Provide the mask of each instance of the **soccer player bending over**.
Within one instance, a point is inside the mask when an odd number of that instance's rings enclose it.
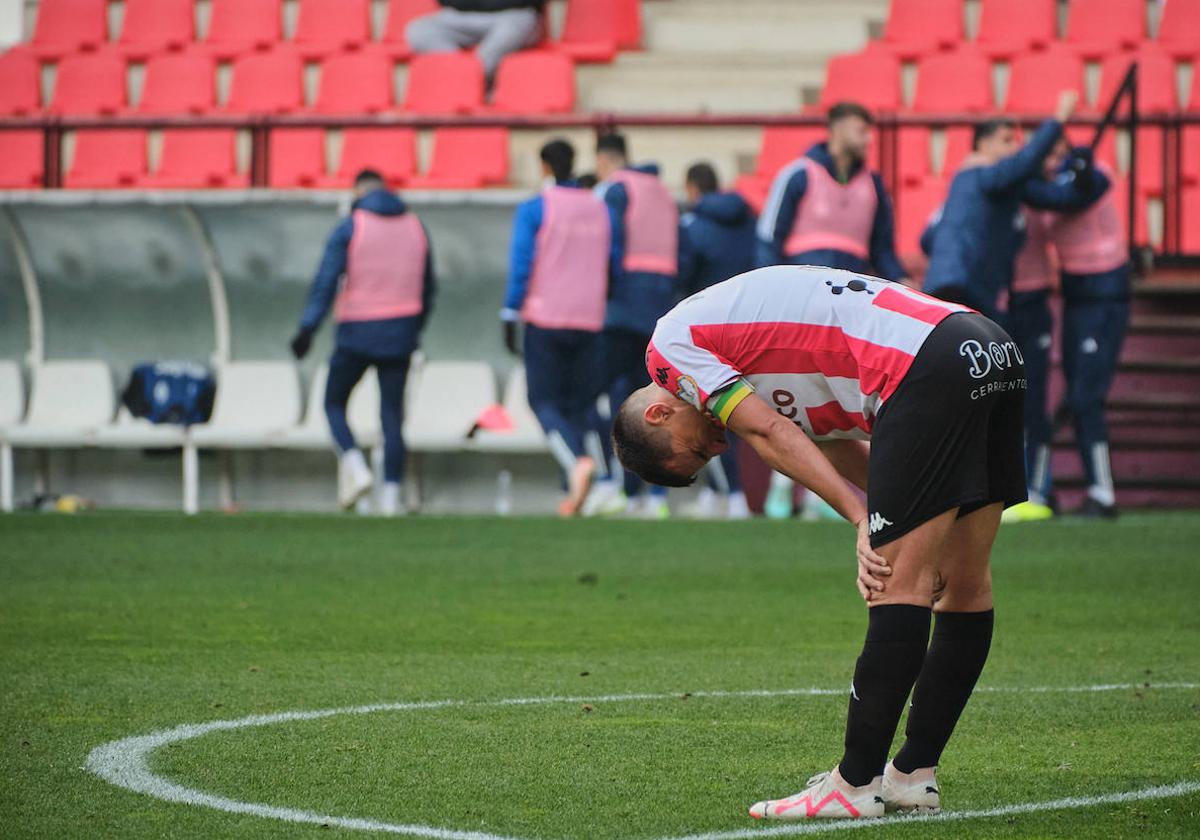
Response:
[[[869,606],[868,630],[851,685],[843,758],[830,772],[816,775],[798,795],[753,804],[751,817],[775,820],[874,817],[889,811],[940,811],[936,766],[986,662],[994,626],[989,555],[1003,508],[1025,500],[1022,407],[1026,383],[1022,359],[1012,339],[991,321],[964,306],[940,301],[896,284],[849,272],[808,266],[774,266],[737,276],[688,298],[659,320],[646,355],[651,384],[635,392],[620,409],[614,425],[614,445],[622,463],[648,481],[667,486],[686,486],[705,463],[725,448],[725,428],[743,437],[771,467],[812,489],[857,528],[857,587]],[[909,691],[913,693],[904,745],[889,762],[888,752]],[[849,483],[867,492],[866,508]]]

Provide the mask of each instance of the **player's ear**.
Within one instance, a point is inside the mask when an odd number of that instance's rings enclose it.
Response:
[[[665,402],[657,401],[652,401],[647,406],[644,412],[644,418],[649,425],[654,426],[661,426],[668,420],[673,413],[673,408]]]

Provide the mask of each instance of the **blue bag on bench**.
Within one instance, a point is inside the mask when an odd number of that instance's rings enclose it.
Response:
[[[140,364],[134,367],[129,382],[122,395],[122,401],[133,416],[144,418],[155,424],[169,423],[187,425],[206,422],[211,415],[216,385],[211,371],[202,365],[189,362],[160,362]]]

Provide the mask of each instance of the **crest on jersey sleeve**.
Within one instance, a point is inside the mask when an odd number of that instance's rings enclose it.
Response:
[[[673,365],[652,344],[647,347],[646,359],[648,371],[655,383],[699,410],[703,410],[703,396],[697,381],[691,376],[682,373]]]

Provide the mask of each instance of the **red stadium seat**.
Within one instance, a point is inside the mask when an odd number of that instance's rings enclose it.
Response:
[[[896,246],[899,253],[906,255],[920,254],[920,237],[935,210],[944,202],[949,186],[949,179],[932,176],[919,182],[906,186],[900,191],[897,203]]]
[[[432,160],[427,174],[410,179],[408,187],[433,189],[450,188],[477,188],[508,183],[508,130],[504,128],[442,128],[435,131]]]
[[[147,132],[139,129],[115,129],[111,130],[80,130],[75,133],[75,147],[73,161],[64,178],[64,186],[68,188],[128,188],[136,185],[146,174],[146,154]]]
[[[146,64],[142,96],[137,108],[138,113],[158,115],[175,114],[205,114],[215,108],[215,61],[205,52],[193,51],[181,53],[168,53],[151,58]]]
[[[983,0],[976,42],[977,47],[994,58],[1011,58],[1020,53],[1049,46],[1057,37],[1057,13],[1055,0]]]
[[[1184,126],[1182,139],[1182,164],[1181,171],[1183,183],[1192,184],[1200,184],[1200,126],[1193,125],[1191,126]]]
[[[945,130],[945,142],[941,174],[947,177],[952,177],[972,150],[972,129],[968,127],[952,127]]]
[[[405,60],[412,54],[406,36],[406,28],[413,19],[438,12],[441,8],[437,0],[389,0],[387,20],[380,41],[380,46],[386,49],[393,58],[399,60]]]
[[[1010,113],[1052,114],[1056,106],[1059,93],[1062,89],[1073,89],[1080,92],[1081,97],[1079,110],[1084,111],[1082,95],[1084,88],[1084,66],[1079,56],[1062,47],[1018,56],[1011,65],[1005,110]]]
[[[229,60],[250,52],[270,49],[282,40],[282,0],[212,0],[210,24],[206,39],[201,43],[216,59]]]
[[[575,104],[575,88],[574,65],[571,59],[559,53],[544,51],[524,51],[511,54],[504,59],[498,68],[492,100],[492,108],[497,111],[518,114],[541,114],[571,112]]]
[[[1135,60],[1138,64],[1138,107],[1141,112],[1175,112],[1179,110],[1177,96],[1175,63],[1171,57],[1151,43],[1144,46],[1135,53],[1113,53],[1102,63],[1097,108],[1104,110],[1115,94],[1129,67]]]
[[[898,162],[897,171],[901,184],[916,185],[931,177],[930,153],[931,133],[929,128],[908,126],[899,131],[897,146]]]
[[[1200,186],[1189,186],[1184,188],[1181,201],[1181,250],[1186,253],[1195,254],[1200,252]]]
[[[278,189],[305,187],[315,187],[326,176],[324,131],[317,128],[274,129],[270,134],[269,147],[268,183],[270,187]]]
[[[122,111],[126,104],[126,62],[121,56],[110,50],[67,56],[58,63],[53,95],[48,111],[57,115],[115,115]]]
[[[1195,66],[1194,66],[1191,85],[1191,91],[1185,106],[1185,110],[1193,113],[1200,112],[1200,73],[1195,72]],[[1196,61],[1196,65],[1200,66],[1200,61]]]
[[[406,128],[370,128],[352,128],[344,130],[340,162],[336,174],[321,180],[320,186],[328,188],[346,188],[350,186],[358,172],[364,169],[373,169],[383,175],[389,186],[394,188],[402,186],[416,173],[416,139],[414,130]]]
[[[108,38],[107,15],[107,0],[42,0],[37,4],[36,21],[31,46],[39,56],[45,59],[58,59],[75,52],[94,50],[104,45]]]
[[[191,44],[195,36],[193,0],[125,0],[125,10],[118,46],[122,53],[130,58],[143,59],[163,50],[180,50]]]
[[[1145,0],[1072,0],[1069,6],[1065,42],[1085,58],[1100,59],[1114,50],[1135,48],[1146,38]]]
[[[1158,31],[1157,45],[1177,58],[1192,59],[1200,54],[1200,0],[1170,0],[1163,5]]]
[[[0,116],[18,116],[34,114],[40,110],[40,69],[38,59],[32,51],[18,46],[0,54]]]
[[[964,40],[962,0],[891,0],[890,9],[883,36],[883,43],[902,58],[913,59],[937,50],[953,48]]]
[[[482,65],[473,53],[436,53],[415,56],[410,63],[404,105],[406,111],[424,114],[464,114],[478,109],[483,105],[484,89],[484,73]]]
[[[379,113],[395,107],[393,92],[393,61],[381,50],[370,48],[350,53],[332,55],[323,62],[319,90],[313,108],[318,113],[331,114]]]
[[[41,186],[43,181],[43,166],[44,156],[42,131],[25,129],[4,131],[0,132],[0,178],[0,188],[9,189],[35,188]]]
[[[150,188],[214,188],[247,187],[248,178],[236,172],[236,132],[229,129],[169,129],[163,133],[162,152],[158,171],[141,179],[140,186]]]
[[[233,74],[229,97],[224,110],[231,113],[244,114],[280,114],[300,110],[304,105],[302,81],[303,65],[298,55],[286,48],[280,48],[270,52],[246,54],[233,64]]]
[[[827,108],[840,101],[853,100],[872,110],[893,111],[900,107],[900,71],[899,60],[882,49],[867,49],[856,53],[836,56],[827,63],[826,79],[820,98],[820,107]]]
[[[303,57],[311,59],[322,58],[338,52],[356,49],[371,41],[370,12],[370,0],[300,0],[298,19],[292,42]]]
[[[825,140],[828,130],[823,126],[768,126],[763,129],[761,146],[756,165],[756,174],[772,178],[784,166],[800,157],[813,146]]]
[[[920,60],[912,107],[913,111],[922,113],[979,112],[993,110],[991,63],[981,52],[967,47],[954,52],[931,54]]]
[[[569,0],[562,35],[557,48],[580,62],[611,62],[618,49],[637,49],[641,43],[641,15],[640,0]]]

